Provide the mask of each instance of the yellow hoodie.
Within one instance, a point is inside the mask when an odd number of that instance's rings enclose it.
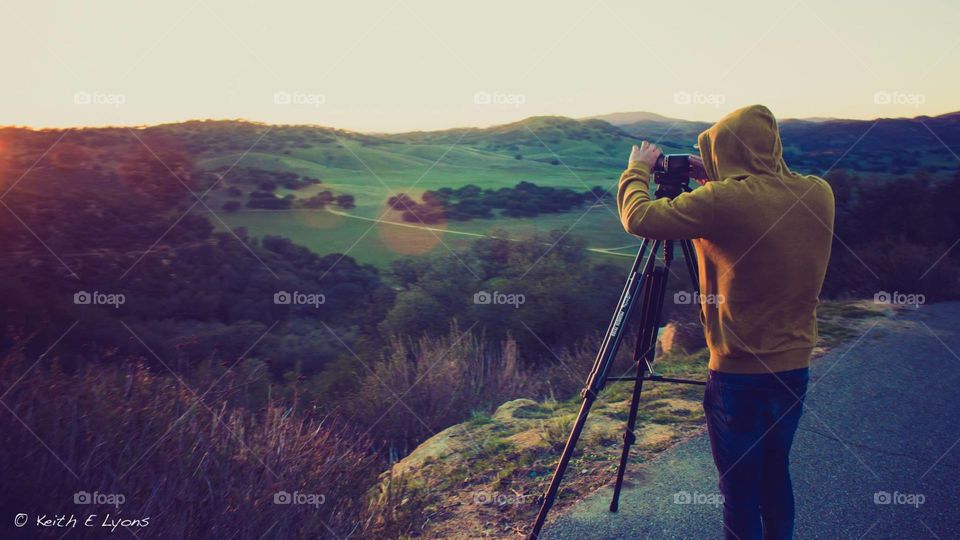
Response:
[[[693,238],[698,259],[701,294],[711,302],[701,302],[701,316],[710,352],[710,369],[733,373],[770,373],[806,367],[817,337],[816,308],[830,253],[834,218],[834,196],[827,182],[820,178],[791,172],[782,158],[782,147],[776,119],[766,107],[755,105],[733,111],[699,136],[699,148],[710,180],[704,186],[674,198],[650,201],[648,165],[633,161],[621,176],[618,191],[618,206],[624,229],[632,234],[653,239]]]

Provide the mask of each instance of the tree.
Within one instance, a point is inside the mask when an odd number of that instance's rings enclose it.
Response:
[[[341,208],[350,209],[355,207],[354,196],[349,194],[344,194],[336,196],[335,200],[337,205]]]
[[[237,211],[242,208],[241,202],[233,200],[229,200],[231,201],[226,201],[223,205],[223,210],[229,213],[233,213]]]

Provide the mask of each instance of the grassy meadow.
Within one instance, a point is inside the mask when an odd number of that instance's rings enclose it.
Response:
[[[562,144],[563,158],[556,157],[543,143],[539,149],[527,147],[483,149],[461,145],[463,137],[455,136],[449,144],[383,144],[371,146],[352,140],[340,139],[340,143],[288,150],[283,153],[255,152],[221,155],[203,160],[200,165],[209,170],[228,167],[242,158],[242,167],[292,172],[302,176],[321,178],[323,183],[298,190],[277,189],[277,196],[291,194],[301,200],[324,190],[354,195],[356,207],[346,210],[253,210],[245,208],[231,214],[219,210],[229,197],[223,187],[231,187],[231,174],[204,200],[220,218],[211,220],[218,229],[245,227],[252,236],[281,235],[320,254],[347,253],[361,262],[382,266],[400,257],[457,250],[474,239],[504,231],[518,239],[535,233],[561,230],[585,239],[591,250],[627,249],[621,255],[595,251],[596,257],[610,262],[629,261],[630,252],[637,244],[619,225],[612,193],[620,170],[604,149],[585,144]],[[387,198],[402,192],[417,198],[425,191],[474,185],[487,189],[513,187],[522,180],[538,185],[584,191],[599,185],[612,195],[594,204],[586,204],[570,212],[524,217],[504,217],[448,222],[427,227],[418,223],[404,223],[399,212],[387,207]],[[626,139],[621,153],[627,156],[630,141]]]

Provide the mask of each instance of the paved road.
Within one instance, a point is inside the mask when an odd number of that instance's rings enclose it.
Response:
[[[907,324],[886,328],[883,323],[869,328],[860,340],[842,345],[813,364],[806,408],[791,456],[797,503],[797,538],[857,539],[862,538],[960,538],[960,307],[960,303],[941,303],[906,311],[897,318]],[[673,448],[635,474],[623,493],[619,513],[608,513],[611,488],[602,488],[548,525],[542,539],[645,538],[663,539],[720,538],[721,509],[711,504],[717,492],[716,475],[705,435]],[[894,504],[875,504],[876,497],[895,499]],[[687,492],[695,504],[677,504],[675,498],[686,499]]]

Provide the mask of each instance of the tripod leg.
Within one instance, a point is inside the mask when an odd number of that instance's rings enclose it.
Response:
[[[614,513],[618,511],[620,494],[629,456],[630,449],[632,445],[636,440],[635,430],[639,404],[642,389],[643,381],[646,371],[645,366],[639,365],[632,398],[630,413],[624,433],[624,442],[617,473],[613,496],[610,504],[609,511]]]
[[[692,286],[694,291],[699,295],[699,275],[695,251],[690,240],[688,238],[680,241],[683,257],[689,272]]]
[[[653,297],[653,292],[657,290],[663,277],[662,269],[656,269],[651,279],[645,281],[643,299],[644,310],[641,314],[640,323],[640,330],[635,349],[634,360],[637,366],[637,370],[628,418],[623,437],[624,442],[616,478],[613,496],[610,506],[610,512],[618,512],[619,499],[629,455],[630,448],[635,441],[635,430],[639,404],[647,364],[651,331],[655,332],[651,318],[654,314],[651,309],[655,306],[651,301]]]
[[[668,241],[664,244],[666,248],[663,267],[650,270],[650,279],[645,280],[645,293],[639,336],[634,358],[637,365],[637,372],[628,420],[624,435],[624,444],[618,469],[610,511],[615,513],[618,509],[620,494],[628,460],[630,448],[636,439],[635,434],[636,421],[642,389],[642,384],[649,366],[651,370],[655,356],[658,333],[661,323],[661,317],[666,290],[667,279],[672,259],[672,243]]]
[[[650,263],[649,259],[655,259],[659,243],[655,241],[646,260],[644,256],[651,243],[648,239],[643,239],[617,304],[617,307],[609,323],[587,382],[587,388],[593,388],[594,382],[603,378],[601,371],[603,367],[601,359],[607,354],[612,340],[618,339],[620,334],[619,329],[623,327],[625,318],[630,316],[629,310],[626,306],[631,303],[641,285],[640,281]],[[595,391],[599,391],[598,387]]]
[[[530,540],[536,540],[545,522],[546,517],[555,500],[563,476],[572,456],[590,409],[604,384],[607,372],[615,357],[636,302],[638,294],[655,264],[659,241],[655,241],[645,259],[644,255],[649,242],[644,240],[633,265],[615,312],[594,363],[585,388],[581,393],[583,401],[580,411],[563,450],[529,537]],[[642,265],[643,272],[639,273]]]

